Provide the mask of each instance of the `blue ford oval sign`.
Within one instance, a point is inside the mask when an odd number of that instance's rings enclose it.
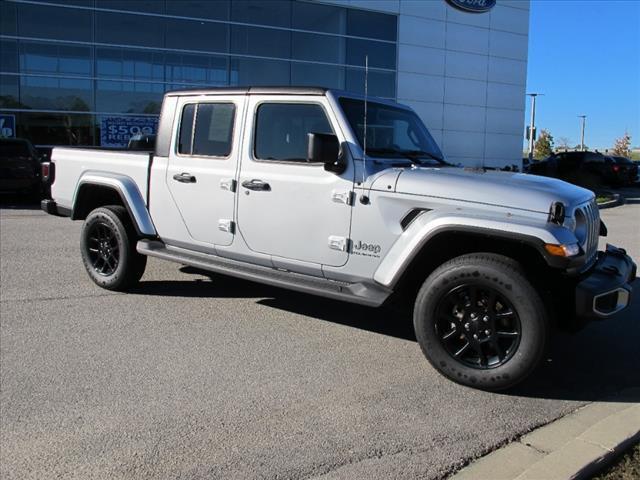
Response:
[[[495,6],[497,0],[445,0],[452,6],[461,10],[474,13],[482,13],[488,11]]]

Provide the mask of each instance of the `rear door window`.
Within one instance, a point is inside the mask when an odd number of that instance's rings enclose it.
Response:
[[[178,153],[183,155],[221,157],[228,157],[232,150],[235,107],[234,103],[201,103],[187,105],[183,108],[177,149]]]

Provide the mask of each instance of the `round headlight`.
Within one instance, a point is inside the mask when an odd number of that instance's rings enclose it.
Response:
[[[580,245],[584,245],[586,241],[587,237],[587,220],[584,213],[581,209],[577,209],[574,214],[575,222],[574,234],[576,237]]]

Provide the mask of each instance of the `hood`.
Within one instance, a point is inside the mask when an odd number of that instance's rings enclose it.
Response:
[[[499,171],[448,167],[446,168],[420,168],[406,169],[401,172],[396,184],[396,192],[409,194],[420,195],[477,203],[494,205],[544,213],[548,213],[552,202],[561,201],[568,206],[586,202],[593,197],[593,192],[557,179],[527,174]]]

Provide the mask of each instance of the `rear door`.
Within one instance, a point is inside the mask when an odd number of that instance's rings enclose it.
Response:
[[[320,265],[341,266],[347,262],[351,215],[350,197],[353,186],[353,172],[351,168],[341,175],[326,171],[322,165],[307,163],[307,133],[334,133],[342,143],[344,137],[325,97],[288,96],[284,99],[269,100],[252,95],[248,105],[247,122],[243,158],[239,177],[238,214],[239,231],[251,250],[273,256],[274,264],[279,265],[278,259]]]
[[[225,97],[216,95],[207,97],[182,97],[178,103],[177,114],[179,123],[176,143],[170,154],[166,176],[166,182],[169,190],[188,232],[188,238],[176,239],[188,244],[195,242],[224,246],[232,244],[234,228],[234,205],[235,177],[238,160],[240,132],[236,126],[240,121],[246,97]]]

